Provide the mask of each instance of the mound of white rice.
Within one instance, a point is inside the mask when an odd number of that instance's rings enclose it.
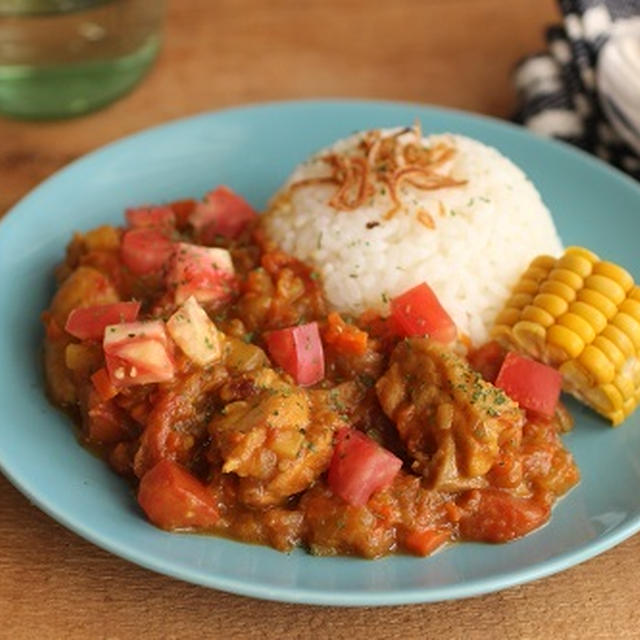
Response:
[[[322,277],[327,298],[333,309],[355,315],[370,308],[386,314],[389,299],[424,281],[432,288],[459,328],[477,345],[487,339],[488,329],[510,293],[510,289],[534,257],[540,254],[559,255],[561,247],[552,219],[538,192],[520,169],[495,149],[463,136],[447,134],[421,138],[426,148],[443,142],[457,151],[439,171],[455,179],[468,181],[463,185],[427,191],[403,184],[398,192],[402,207],[389,219],[384,218],[393,204],[382,186],[356,210],[338,210],[328,203],[337,190],[336,184],[311,184],[291,189],[292,184],[313,177],[326,176],[331,172],[323,158],[330,152],[356,154],[365,133],[361,133],[339,141],[296,168],[287,182],[276,195],[264,220],[268,234],[286,251],[315,267]],[[433,225],[419,221],[426,211]]]

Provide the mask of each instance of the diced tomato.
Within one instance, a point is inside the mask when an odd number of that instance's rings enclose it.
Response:
[[[562,375],[553,368],[519,355],[514,352],[509,352],[506,356],[494,384],[503,390],[523,408],[539,413],[547,417],[552,417],[558,403],[562,385]]]
[[[63,338],[65,334],[52,314],[48,311],[44,311],[41,315],[41,320],[44,324],[46,335],[48,340],[53,341]]]
[[[187,464],[194,454],[195,443],[193,430],[194,420],[200,410],[196,408],[204,377],[199,377],[197,383],[195,377],[190,377],[187,385],[174,385],[159,389],[154,394],[152,408],[142,417],[145,427],[139,439],[139,446],[135,453],[133,470],[139,479],[162,459]]]
[[[367,349],[368,334],[355,326],[347,323],[342,318],[337,312],[331,312],[327,318],[327,323],[323,333],[325,344],[333,346],[338,352],[357,356],[365,353]]]
[[[141,276],[159,271],[170,257],[173,250],[172,242],[164,231],[156,228],[135,228],[126,232],[123,237],[120,252],[122,263],[135,275]]]
[[[313,322],[306,324],[269,332],[265,338],[270,357],[274,362],[292,376],[297,384],[304,386],[312,385],[320,381],[324,376],[324,353],[317,323]]]
[[[459,524],[461,534],[465,539],[479,541],[498,543],[508,541],[523,536],[544,524],[550,516],[550,508],[546,504],[537,502],[530,498],[520,498],[498,489],[483,489],[469,491],[462,499],[460,503],[462,514]]]
[[[419,556],[427,556],[451,538],[449,532],[435,529],[413,530],[405,536],[404,543],[407,550]]]
[[[219,521],[219,511],[215,498],[199,480],[177,463],[167,460],[159,462],[142,477],[138,491],[138,502],[149,519],[154,525],[167,530],[198,528],[211,528]]]
[[[185,228],[191,215],[194,210],[197,203],[195,199],[182,199],[184,200],[174,201],[169,205],[176,217],[176,225],[179,230]]]
[[[73,336],[82,340],[101,340],[104,335],[104,330],[106,326],[123,322],[135,322],[140,309],[140,302],[131,301],[73,309],[70,313],[65,324],[65,330]]]
[[[468,356],[468,360],[472,368],[479,372],[486,381],[494,383],[504,360],[506,352],[496,341],[489,341],[477,349],[471,350]]]
[[[85,424],[88,440],[94,443],[111,444],[128,438],[130,434],[129,429],[128,419],[124,411],[117,406],[110,400],[104,400],[93,388],[89,388],[85,418]]]
[[[129,225],[134,228],[158,227],[165,228],[170,228],[174,226],[176,221],[176,217],[173,210],[167,206],[144,206],[142,207],[130,208],[125,211],[125,217]]]
[[[246,200],[225,186],[221,185],[206,195],[203,202],[198,202],[190,218],[190,222],[196,231],[199,238],[204,244],[214,244],[217,235],[233,238],[239,235],[252,220],[256,219],[257,213]]]
[[[132,472],[133,459],[133,454],[138,445],[137,442],[127,441],[122,441],[115,444],[108,456],[108,462],[115,472],[124,476],[131,476]]]
[[[174,374],[174,365],[169,348],[169,343],[163,322],[159,320],[127,323],[108,326],[105,330],[103,345],[107,369],[112,382],[115,386],[119,387],[160,382],[171,380]]]
[[[119,393],[119,389],[113,383],[106,368],[104,366],[91,375],[91,380],[98,394],[103,401],[107,401],[113,398]]]
[[[447,343],[456,339],[457,329],[452,319],[441,305],[434,293],[425,282],[396,297],[391,300],[391,316],[404,337],[408,337],[420,335],[427,335],[431,338],[440,342]]]
[[[368,334],[369,338],[379,341],[382,345],[384,351],[390,351],[401,337],[401,332],[392,316],[384,317],[380,316],[377,312],[371,310],[367,310],[358,317],[357,324]]]
[[[334,493],[353,506],[362,506],[366,504],[373,493],[390,485],[402,466],[402,461],[393,454],[359,431],[343,427],[337,434],[337,441],[328,472],[328,485]]]
[[[175,304],[181,304],[193,295],[198,302],[228,301],[232,296],[236,283],[231,255],[224,249],[199,246],[186,243],[176,243],[170,262],[167,275],[167,288],[173,292]]]

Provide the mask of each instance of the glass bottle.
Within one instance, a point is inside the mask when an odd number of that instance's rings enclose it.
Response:
[[[21,118],[55,118],[77,115],[103,106],[130,90],[150,67],[159,49],[165,6],[164,0],[0,0],[0,113]]]

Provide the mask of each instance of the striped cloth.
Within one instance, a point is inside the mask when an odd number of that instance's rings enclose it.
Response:
[[[614,26],[618,29],[625,21],[640,20],[640,0],[558,0],[564,17],[563,24],[550,27],[546,32],[547,52],[529,57],[519,64],[515,72],[515,81],[519,99],[519,107],[515,119],[537,133],[555,137],[577,145],[622,169],[640,180],[640,158],[631,147],[624,143],[603,113],[598,97],[596,78],[596,67],[599,54],[609,37]]]

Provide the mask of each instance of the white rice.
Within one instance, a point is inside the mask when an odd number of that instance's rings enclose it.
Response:
[[[331,151],[354,152],[363,134],[356,134],[319,153],[298,167],[275,197],[264,221],[269,234],[285,251],[310,264],[321,274],[327,298],[333,309],[350,314],[358,314],[369,308],[387,314],[389,299],[424,281],[432,288],[459,328],[477,345],[486,340],[490,326],[509,295],[510,289],[534,257],[541,254],[559,255],[561,247],[552,219],[538,192],[522,171],[495,149],[463,136],[449,134],[433,135],[422,139],[426,147],[442,141],[456,149],[455,156],[441,171],[454,178],[467,181],[466,185],[427,191],[404,185],[399,192],[403,208],[390,219],[383,219],[391,206],[389,196],[380,189],[364,205],[353,211],[339,211],[328,204],[337,187],[330,184],[314,184],[289,190],[289,185],[303,179],[329,175],[328,166],[320,157]],[[416,217],[419,211],[428,211],[435,224],[435,229],[426,228]]]

